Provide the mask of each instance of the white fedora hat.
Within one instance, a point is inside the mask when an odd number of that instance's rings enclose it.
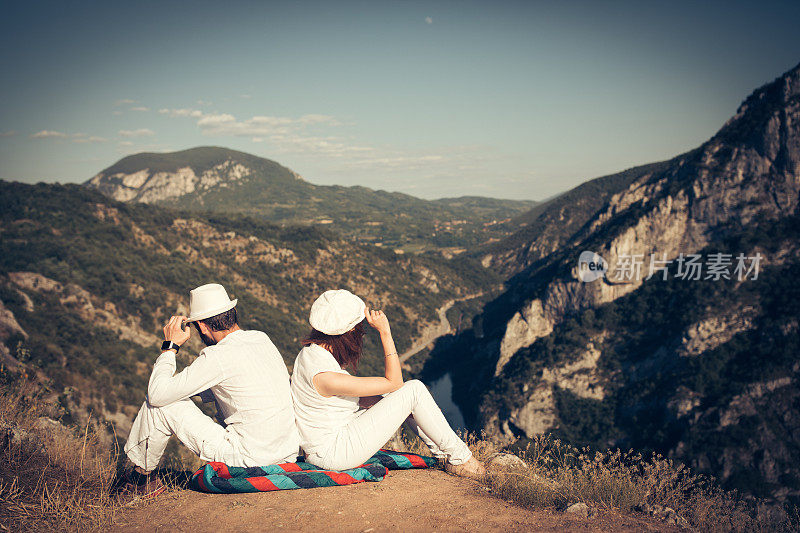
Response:
[[[185,322],[193,322],[206,319],[225,312],[235,307],[238,303],[238,299],[230,300],[225,288],[219,284],[212,283],[200,286],[190,291],[190,315]]]
[[[310,323],[313,328],[327,335],[340,335],[349,331],[359,323],[366,318],[365,313],[366,305],[362,299],[348,291],[343,289],[326,291],[313,303],[309,318]]]

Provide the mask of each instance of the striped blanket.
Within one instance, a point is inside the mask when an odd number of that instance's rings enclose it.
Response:
[[[380,481],[388,474],[388,470],[431,467],[436,463],[436,459],[415,454],[381,449],[361,466],[351,469],[340,471],[324,470],[306,462],[287,463],[258,467],[230,467],[220,462],[211,462],[195,472],[190,481],[190,487],[202,492],[213,493],[239,493],[297,489],[345,485],[367,481]]]

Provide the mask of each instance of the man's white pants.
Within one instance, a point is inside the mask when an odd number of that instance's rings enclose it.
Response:
[[[198,406],[190,399],[184,399],[162,407],[152,407],[145,401],[134,421],[124,450],[130,460],[137,466],[147,471],[154,470],[162,457],[170,437],[174,435],[202,460],[223,462],[231,466],[245,466],[238,435],[226,429],[202,412]],[[293,463],[296,459],[296,454],[293,454],[285,460]]]
[[[340,429],[337,435],[329,445],[318,448],[307,454],[306,461],[326,469],[343,470],[361,465],[387,442],[407,418],[412,431],[414,430],[437,458],[445,459],[453,465],[465,463],[473,455],[468,447],[453,431],[425,385],[420,380],[412,380],[407,382],[399,389],[384,396],[380,401],[360,414],[347,425]]]

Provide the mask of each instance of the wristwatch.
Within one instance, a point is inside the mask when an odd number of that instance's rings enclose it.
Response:
[[[176,354],[177,354],[181,346],[171,341],[165,340],[162,344],[161,346],[162,352],[174,349]]]

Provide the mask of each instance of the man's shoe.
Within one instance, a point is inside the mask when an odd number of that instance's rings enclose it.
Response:
[[[454,465],[447,462],[445,465],[445,471],[453,475],[474,479],[480,481],[484,480],[487,474],[486,469],[482,463],[473,457],[464,463],[458,465]]]
[[[146,499],[153,498],[165,492],[167,488],[158,476],[153,472],[147,475],[139,473],[133,470],[126,475],[126,481],[120,490],[120,494],[137,498]]]

